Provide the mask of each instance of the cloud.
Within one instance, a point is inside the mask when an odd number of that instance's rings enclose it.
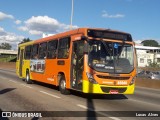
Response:
[[[42,35],[44,33],[41,31],[33,30],[29,30],[29,33],[33,35]]]
[[[22,23],[22,21],[18,20],[17,21],[16,19],[15,24],[17,24],[17,25]]]
[[[0,43],[4,43],[4,42],[8,43],[12,45],[12,48],[16,49],[17,48],[17,44],[21,42],[24,38],[24,36],[20,36],[15,34],[15,33],[6,32],[1,26],[0,28]]]
[[[140,43],[144,40],[134,40],[135,43],[140,44],[142,44]]]
[[[32,17],[24,22],[24,26],[19,27],[18,29],[22,31],[26,31],[31,34],[34,35],[42,35],[44,33],[51,33],[53,34],[58,33],[60,32],[69,30],[70,26],[69,28],[69,25],[68,25],[61,23],[57,20],[53,18],[46,16],[32,16]],[[78,28],[78,26],[73,26],[73,29]]]
[[[119,13],[114,15],[109,14],[105,11],[101,11],[104,13],[102,13],[102,17],[107,18],[124,18],[126,16],[122,14],[120,14]]]
[[[14,19],[15,18],[11,15],[6,14],[2,12],[0,12],[0,21],[8,18],[10,19]]]
[[[6,35],[6,33],[2,27],[0,27],[0,36],[5,35]]]
[[[17,28],[19,29],[17,30],[24,31],[28,31],[28,28],[25,26],[21,26]]]

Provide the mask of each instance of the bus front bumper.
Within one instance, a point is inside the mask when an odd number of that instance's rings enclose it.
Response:
[[[103,94],[133,94],[134,92],[135,84],[127,86],[112,86],[102,85],[90,83],[89,81],[83,80],[83,88],[82,92],[87,93]]]

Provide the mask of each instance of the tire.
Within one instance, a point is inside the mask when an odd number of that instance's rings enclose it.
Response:
[[[27,84],[31,84],[32,82],[30,79],[30,75],[28,71],[26,74],[26,77],[25,81]]]
[[[59,89],[61,93],[62,94],[66,95],[70,94],[70,92],[67,88],[66,90],[66,81],[64,77],[62,76],[60,79],[59,85]]]

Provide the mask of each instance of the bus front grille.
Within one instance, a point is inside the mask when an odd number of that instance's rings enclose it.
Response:
[[[107,76],[97,75],[98,78],[108,79],[115,80],[129,80],[130,77],[119,77],[111,76]]]
[[[118,88],[108,87],[101,87],[102,91],[108,93],[111,91],[109,90],[117,90],[119,94],[120,93],[124,93],[127,89],[126,87],[122,88]]]

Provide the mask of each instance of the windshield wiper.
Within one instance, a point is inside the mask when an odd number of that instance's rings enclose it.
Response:
[[[108,52],[111,58],[112,53],[111,55],[111,51],[104,41],[103,38],[104,33],[103,35],[102,33],[100,40],[104,46],[107,54]]]
[[[100,42],[101,41],[105,48],[107,54],[108,53],[110,57],[110,61],[111,60],[112,54],[112,52],[107,45],[103,39],[103,33],[101,36]],[[114,73],[115,75],[115,58],[113,61]],[[112,48],[113,50],[113,45]],[[114,50],[112,51],[114,52]],[[114,54],[115,53],[113,53],[113,54]]]
[[[123,38],[122,46],[120,51],[118,55],[117,56],[117,57],[119,61],[119,57],[123,49],[125,44],[125,40]]]

